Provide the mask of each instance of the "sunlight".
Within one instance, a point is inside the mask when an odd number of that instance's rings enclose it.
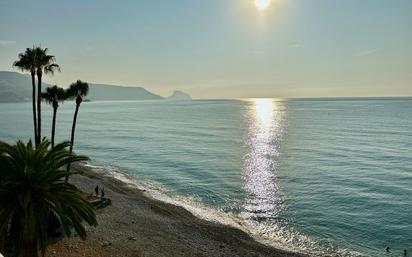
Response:
[[[271,0],[254,0],[255,7],[260,11],[262,11],[268,8],[271,2]]]
[[[259,129],[263,132],[269,132],[271,127],[271,123],[273,122],[273,118],[275,106],[273,99],[265,99],[261,98],[263,99],[254,99],[255,105],[255,114],[256,122],[258,123]]]

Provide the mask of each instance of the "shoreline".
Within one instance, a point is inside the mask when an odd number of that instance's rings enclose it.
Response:
[[[278,249],[258,242],[245,232],[237,228],[199,218],[185,208],[155,199],[149,196],[142,190],[130,187],[127,183],[104,174],[100,174],[85,166],[75,165],[73,169],[84,174],[72,176],[70,181],[86,193],[92,193],[95,186],[104,187],[106,196],[112,200],[112,205],[96,211],[99,224],[97,227],[87,227],[88,236],[85,242],[76,237],[65,238],[49,246],[47,257],[57,256],[89,256],[104,257],[109,256],[152,257],[219,256],[253,256],[305,257],[305,254]]]

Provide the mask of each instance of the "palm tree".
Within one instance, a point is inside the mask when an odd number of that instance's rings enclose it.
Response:
[[[71,144],[67,142],[58,144],[49,151],[50,141],[42,140],[36,150],[30,141],[26,144],[20,141],[14,145],[10,145],[4,142],[0,142],[0,250],[4,251],[6,245],[12,256],[25,257],[39,257],[39,250],[44,255],[47,247],[49,218],[52,214],[58,219],[65,234],[70,237],[72,228],[84,239],[87,232],[81,222],[85,221],[94,227],[97,223],[93,207],[82,196],[82,192],[75,186],[64,181],[67,174],[62,168],[69,163],[88,160],[88,157],[75,155],[65,149]]]
[[[55,63],[55,57],[48,54],[48,48],[34,47],[33,50],[36,54],[36,62],[35,62],[37,78],[38,82],[37,87],[37,111],[38,141],[42,140],[41,135],[41,102],[42,82],[42,78],[43,74],[49,74],[53,75],[56,70],[60,71],[59,65]]]
[[[71,135],[70,153],[71,152],[73,151],[74,139],[76,125],[78,112],[81,104],[83,100],[83,97],[87,95],[89,91],[89,87],[88,83],[77,80],[76,82],[71,84],[69,88],[67,89],[66,94],[67,99],[75,99],[76,103],[76,107],[73,119]],[[66,177],[66,182],[68,181],[68,177],[70,170],[70,162],[67,166],[67,171],[68,175]]]
[[[39,139],[37,133],[38,130],[37,125],[36,101],[36,85],[35,81],[36,71],[36,52],[31,48],[27,48],[24,53],[20,53],[18,56],[19,60],[15,61],[12,66],[17,67],[17,68],[24,72],[26,71],[30,72],[32,81],[32,106],[33,116],[34,134],[34,138],[36,147],[37,147],[39,143]]]
[[[57,110],[59,106],[59,102],[63,102],[66,98],[65,90],[55,85],[55,86],[47,88],[45,93],[42,93],[42,99],[49,104],[51,104],[53,108],[53,118],[52,122],[51,139],[51,146],[54,147],[55,137],[56,118]]]

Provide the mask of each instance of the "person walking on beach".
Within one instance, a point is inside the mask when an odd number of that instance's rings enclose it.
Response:
[[[94,189],[96,196],[98,196],[98,191],[99,189],[97,184],[96,187]]]
[[[101,192],[101,196],[103,199],[105,195],[105,191],[104,188],[102,188]]]

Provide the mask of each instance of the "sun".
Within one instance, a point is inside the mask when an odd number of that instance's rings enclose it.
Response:
[[[268,8],[271,2],[271,0],[254,0],[255,7],[260,11],[262,11]]]

